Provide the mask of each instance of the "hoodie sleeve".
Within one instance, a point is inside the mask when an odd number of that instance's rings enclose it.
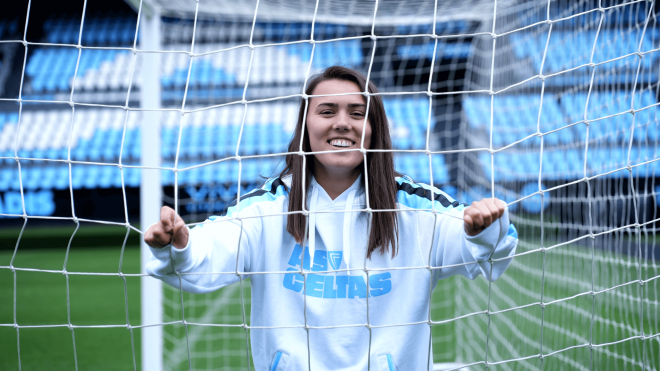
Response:
[[[491,263],[489,259],[499,259],[509,257],[515,254],[518,241],[517,231],[509,219],[509,212],[507,207],[502,217],[476,236],[468,236],[464,231],[464,222],[460,219],[446,217],[439,220],[436,226],[436,235],[434,239],[437,243],[432,252],[432,267],[443,267],[434,271],[434,276],[436,280],[448,277],[456,274],[460,274],[470,279],[474,279],[480,274],[493,281],[500,277],[511,263],[512,259],[499,260]]]
[[[147,273],[175,287],[194,293],[205,293],[213,291],[239,280],[239,273],[250,272],[254,261],[253,250],[250,246],[250,230],[254,230],[255,219],[238,221],[234,219],[224,221],[220,218],[214,218],[189,230],[189,238],[188,245],[182,249],[178,249],[170,245],[162,248],[151,248],[152,256],[147,265],[146,269]],[[247,278],[243,274],[240,278]]]

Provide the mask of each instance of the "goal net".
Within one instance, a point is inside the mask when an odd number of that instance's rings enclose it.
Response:
[[[439,281],[431,297],[431,368],[449,370],[660,370],[659,250],[655,243],[658,212],[656,169],[660,170],[658,113],[660,36],[656,5],[652,1],[569,0],[363,1],[189,1],[133,1],[141,23],[119,19],[80,22],[56,21],[45,25],[47,43],[18,40],[28,48],[19,97],[2,100],[19,104],[18,111],[0,114],[1,193],[0,218],[24,218],[22,234],[29,221],[72,220],[76,226],[72,241],[81,223],[125,226],[127,235],[147,228],[136,221],[137,189],[163,192],[162,203],[174,207],[191,226],[224,212],[234,199],[262,185],[265,178],[278,174],[295,125],[303,89],[313,74],[335,64],[358,69],[379,85],[389,120],[397,170],[418,182],[432,184],[464,204],[492,196],[506,201],[520,238],[516,254],[506,273],[494,282],[453,277]],[[146,328],[162,328],[162,365],[165,370],[239,370],[251,368],[250,327],[251,290],[249,278],[209,294],[190,294],[166,285],[162,289],[162,319]],[[121,256],[118,274],[82,271],[46,268],[14,263],[22,242],[19,236],[12,259],[0,267],[13,291],[12,315],[0,318],[0,328],[16,331],[19,368],[21,364],[20,332],[39,327],[67,327],[73,335],[73,356],[78,364],[75,335],[88,328],[128,328],[134,368],[139,368],[140,343],[132,335],[143,328],[127,314],[134,304],[125,299],[126,323],[76,323],[69,310],[60,324],[24,324],[17,317],[17,274],[26,271],[65,275],[69,305],[69,278],[111,275],[123,280],[147,275],[123,273]],[[158,20],[152,47],[137,36],[150,16]],[[151,145],[144,137],[148,123],[157,123],[159,145]],[[108,189],[121,190],[118,202],[102,201]],[[148,55],[159,59],[155,73],[144,62]],[[157,166],[139,162],[149,155],[158,157]],[[46,102],[58,108],[31,109],[29,105]],[[158,174],[161,182],[148,186],[149,174]],[[153,105],[135,97],[149,91]],[[95,212],[101,208],[116,211],[111,218]],[[145,332],[140,341],[155,341]]]

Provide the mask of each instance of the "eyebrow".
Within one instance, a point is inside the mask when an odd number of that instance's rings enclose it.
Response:
[[[338,104],[334,103],[325,102],[317,105],[317,107],[322,106],[327,106],[335,108],[338,107]],[[351,103],[347,105],[350,108],[358,107],[362,107],[366,108],[366,105],[361,103]]]

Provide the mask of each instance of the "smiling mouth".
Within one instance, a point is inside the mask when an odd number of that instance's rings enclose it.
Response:
[[[341,139],[335,139],[327,141],[327,143],[335,147],[340,148],[347,148],[352,146],[356,143],[354,142],[349,140]]]

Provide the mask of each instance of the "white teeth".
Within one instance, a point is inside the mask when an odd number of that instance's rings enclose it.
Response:
[[[352,142],[345,140],[336,139],[330,141],[330,144],[336,147],[350,147],[352,144]]]

